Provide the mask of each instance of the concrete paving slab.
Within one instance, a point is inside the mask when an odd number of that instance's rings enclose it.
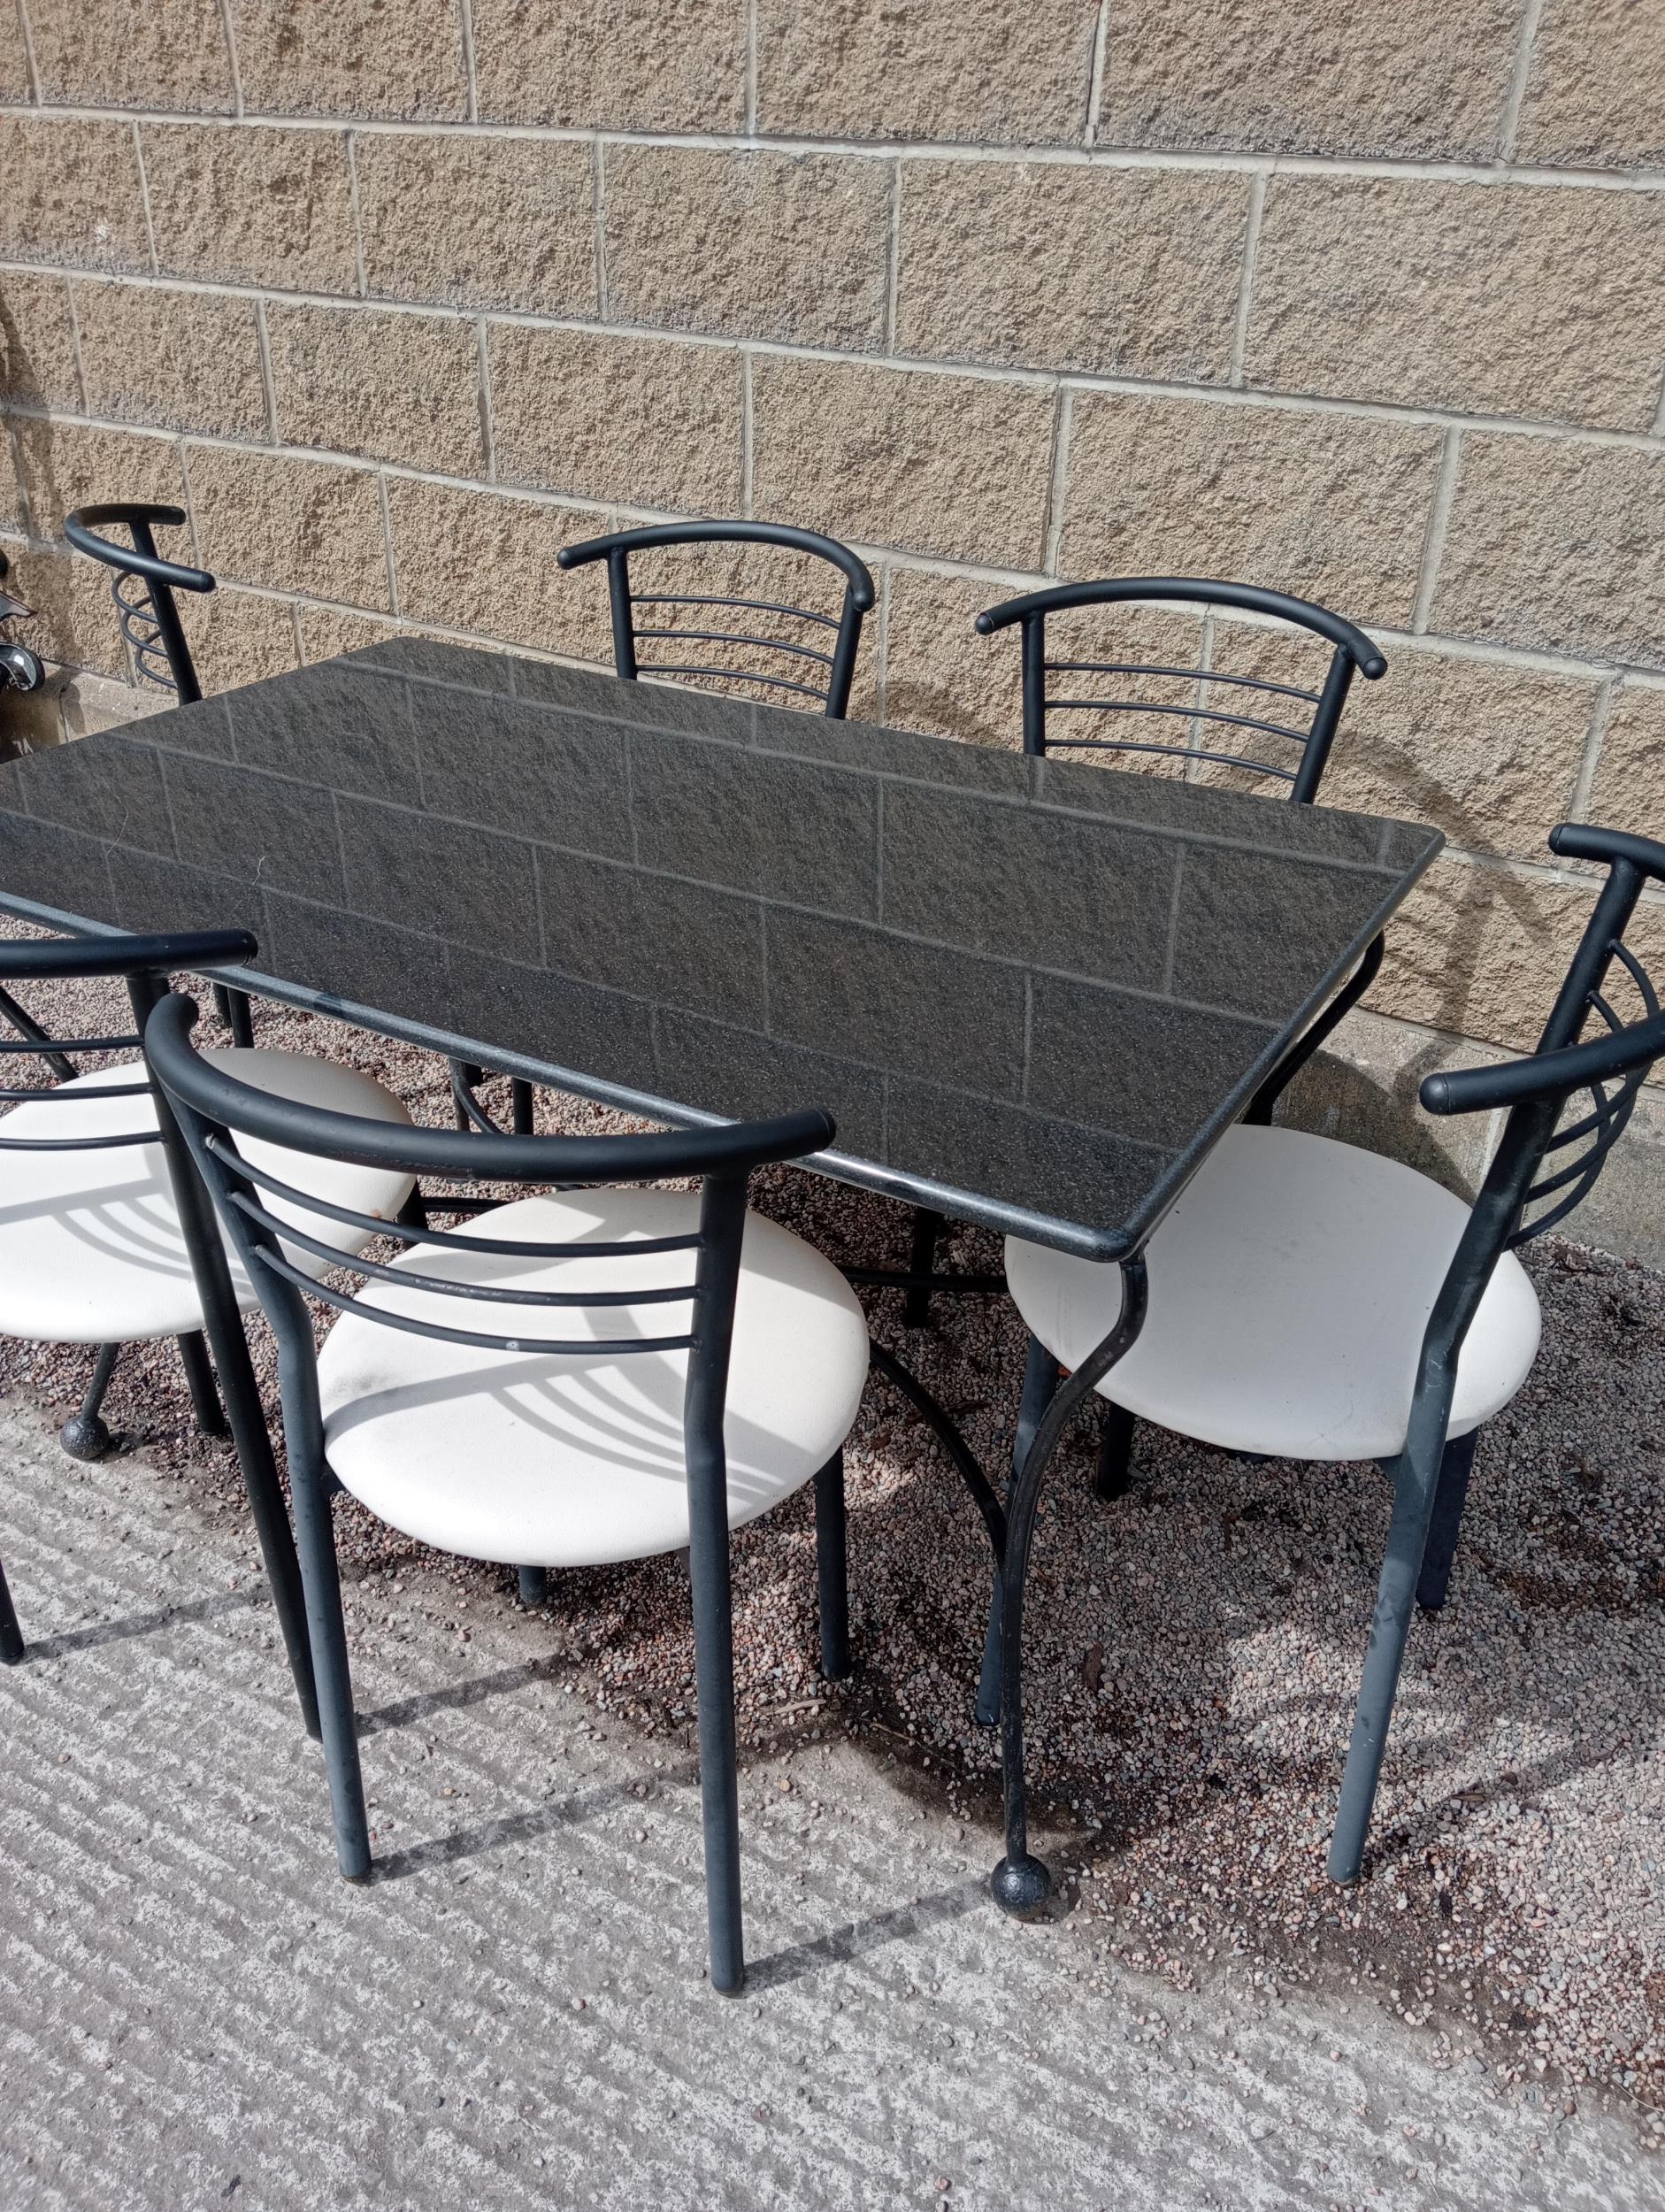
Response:
[[[838,2208],[947,2204],[997,2212],[1404,2206],[1622,2211],[1660,2204],[1662,2179],[1619,2110],[1558,2120],[1471,2062],[1452,2070],[1369,2002],[1275,1998],[1222,1978],[1193,1995],[1136,1979],[1102,1957],[1085,1915],[1037,1929],[1002,1923],[983,1887],[994,1842],[932,1811],[855,1745],[825,1742],[748,1769],[742,1782],[750,1987],[738,2001],[716,1998],[703,1983],[697,1788],[688,1760],[587,1705],[546,1620],[471,1600],[459,1635],[362,1616],[356,1663],[380,1878],[360,1890],[335,1877],[318,1751],[303,1739],[247,1531],[137,1456],[77,1465],[28,1408],[0,1404],[0,1544],[31,1652],[0,1677],[0,2204],[12,2212],[136,2212],[203,2207],[490,2212],[528,2206]]]

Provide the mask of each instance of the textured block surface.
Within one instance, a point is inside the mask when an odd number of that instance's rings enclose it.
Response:
[[[772,134],[822,134],[837,137],[997,142],[1078,142],[1086,128],[1097,9],[1093,0],[1051,0],[1044,8],[1015,9],[1001,0],[910,0],[904,5],[874,6],[867,0],[822,0],[809,7],[791,0],[758,0],[758,111],[761,127]]]
[[[277,590],[332,599],[374,610],[390,606],[380,502],[376,480],[370,472],[305,460],[263,457],[195,444],[188,451],[191,494],[203,564],[231,579]]]
[[[148,123],[140,129],[158,265],[165,272],[189,277],[294,290],[355,293],[359,289],[351,186],[344,138],[330,131],[271,128],[242,131]]]
[[[281,442],[398,462],[438,472],[467,476],[483,472],[479,347],[474,325],[466,321],[364,309],[272,304],[266,316],[275,410]]]
[[[30,38],[42,100],[61,105],[106,105],[229,112],[234,105],[232,70],[217,0],[27,0]]]
[[[626,145],[609,148],[606,158],[606,260],[609,314],[619,321],[862,350],[881,344],[886,294],[891,181],[881,164],[821,156],[734,153]]]
[[[1435,486],[1438,433],[1419,426],[1315,413],[1138,397],[1084,395],[1074,404],[1060,564],[1065,574],[1208,574],[1267,585],[1329,603],[1355,621],[1407,622],[1415,599],[1423,536]]]
[[[914,551],[1011,566],[1037,565],[1042,555],[1053,405],[1050,394],[1027,387],[842,364],[760,357],[754,365],[754,499],[757,511],[875,545],[904,546]]]
[[[1661,246],[1665,196],[1611,191],[1305,177],[1273,180],[1266,197],[1247,354],[1248,380],[1271,388],[1464,411],[1555,419],[1634,431],[1649,427],[1659,402],[1665,325]]]
[[[328,0],[326,4],[295,6],[290,0],[226,0],[234,35],[244,102],[250,112],[462,120],[468,114],[468,88],[459,11],[451,0]]]
[[[1476,434],[1466,436],[1432,611],[1433,627],[1486,641],[1662,666],[1665,652],[1665,455],[1630,448]]]
[[[581,315],[593,313],[596,297],[591,150],[573,142],[380,132],[360,134],[355,141],[354,161],[366,284],[371,294],[395,299]]]
[[[649,12],[595,4],[549,6],[541,0],[473,0],[472,15],[481,119],[613,129],[685,132],[738,131],[745,116],[745,0],[667,0]]]
[[[1160,0],[1121,0],[1108,13],[1099,142],[1124,145],[1483,158],[1498,149],[1520,19],[1519,0],[1471,0],[1461,9],[1381,5],[1362,12],[1337,8],[1331,0],[1206,0],[1180,10]]]
[[[1230,365],[1248,201],[1248,181],[1240,176],[1012,164],[909,162],[902,166],[898,343],[904,352],[944,358],[1133,374],[1193,381],[1224,380]]]
[[[9,119],[0,133],[7,169],[5,189],[0,193],[0,254],[16,260],[57,262],[84,268],[142,271],[150,267],[150,253],[134,127],[117,120]]]
[[[650,341],[498,325],[490,331],[489,365],[498,477],[595,498],[618,497],[623,488],[635,504],[723,513],[736,511],[741,498],[742,366],[737,351],[709,346],[665,347]]]
[[[82,282],[74,286],[73,303],[88,410],[94,416],[265,442],[269,427],[255,302],[249,299],[156,287]]]

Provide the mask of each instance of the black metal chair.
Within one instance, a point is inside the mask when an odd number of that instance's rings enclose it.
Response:
[[[35,940],[0,944],[0,1018],[16,1034],[0,1040],[0,1057],[38,1059],[55,1080],[48,1086],[0,1087],[8,1112],[0,1117],[0,1333],[31,1340],[99,1346],[88,1395],[60,1436],[72,1456],[96,1461],[112,1445],[100,1409],[121,1348],[127,1342],[176,1337],[201,1429],[212,1435],[226,1432],[203,1339],[203,1297],[178,1209],[152,1087],[142,1062],[77,1071],[77,1056],[140,1050],[139,1033],[55,1038],[4,987],[59,979],[126,979],[139,1022],[173,971],[202,972],[245,963],[257,949],[246,931],[178,935]],[[309,1055],[233,1047],[220,1056],[249,1083],[408,1121],[403,1104],[370,1077]],[[410,1184],[356,1170],[351,1188],[363,1203],[397,1211],[410,1195]],[[242,1302],[253,1305],[253,1290],[242,1283]]]
[[[1472,1207],[1403,1164],[1328,1139],[1284,1128],[1241,1126],[1229,1133],[1147,1247],[1149,1302],[1141,1334],[1095,1386],[1119,1405],[1178,1432],[1259,1456],[1333,1462],[1378,1459],[1393,1484],[1394,1501],[1328,1867],[1340,1883],[1358,1878],[1414,1604],[1444,1605],[1479,1430],[1525,1381],[1538,1347],[1538,1302],[1515,1251],[1562,1220],[1592,1187],[1665,1041],[1665,1021],[1653,982],[1623,937],[1646,882],[1665,882],[1665,844],[1611,830],[1563,824],[1549,839],[1557,856],[1606,865],[1607,876],[1534,1054],[1499,1066],[1429,1075],[1420,1087],[1421,1104],[1434,1115],[1508,1110],[1502,1136]],[[1050,1357],[1078,1371],[1118,1323],[1121,1273],[1012,1239],[1006,1259],[1014,1301]],[[1635,991],[1640,1018],[1623,1020],[1609,1000],[1615,975]],[[1024,1399],[1024,1448],[1052,1393],[1037,1389]],[[1588,1093],[1591,1104],[1561,1126],[1568,1103]],[[1592,1018],[1604,1033],[1581,1041]]]
[[[203,693],[175,602],[176,590],[207,595],[217,588],[215,577],[205,571],[167,559],[157,552],[153,527],[183,527],[188,520],[184,511],[173,506],[135,503],[116,503],[82,508],[65,518],[65,538],[78,551],[115,572],[111,588],[124,637],[131,648],[140,680],[176,695],[181,704],[201,701]],[[132,542],[124,544],[99,535],[98,530],[113,526],[127,529]]]
[[[1375,681],[1385,672],[1386,659],[1366,634],[1330,610],[1272,589],[1205,578],[1132,577],[1064,585],[1018,596],[978,614],[973,626],[985,636],[1017,625],[1021,632],[1023,749],[1039,757],[1059,751],[1128,753],[1170,758],[1188,767],[1207,764],[1285,782],[1292,803],[1315,802],[1355,674]],[[1132,602],[1177,603],[1248,611],[1329,643],[1332,649],[1324,684],[1318,690],[1220,670],[1047,656],[1045,626],[1053,614]],[[1299,748],[1299,755],[1270,760],[1138,736],[1054,734],[1050,718],[1080,712],[1172,718],[1243,730]],[[1077,682],[1055,690],[1052,679],[1082,677],[1187,679],[1231,689],[1296,703],[1290,722],[1219,706],[1084,695]],[[1270,1125],[1278,1098],[1367,991],[1382,964],[1384,941],[1377,938],[1347,982],[1260,1088],[1245,1118],[1251,1124]],[[1110,1404],[1104,1411],[1096,1488],[1107,1501],[1124,1494],[1130,1480],[1132,1421],[1124,1409]],[[928,1273],[940,1224],[929,1216],[917,1221],[913,1270]],[[1056,1373],[1032,1372],[1024,1397],[1056,1387]],[[1040,1368],[1046,1356],[1031,1341],[1030,1369]],[[924,1318],[923,1297],[916,1294],[911,1314]]]
[[[1017,624],[1021,631],[1024,750],[1038,756],[1062,749],[1125,751],[1171,757],[1186,764],[1212,764],[1286,781],[1296,803],[1315,801],[1354,674],[1377,680],[1385,672],[1385,659],[1371,640],[1355,626],[1322,606],[1268,588],[1209,579],[1135,577],[1063,585],[1016,597],[978,614],[973,626],[985,637]],[[1235,676],[1216,668],[1182,668],[1132,662],[1049,658],[1046,648],[1046,622],[1055,613],[1130,602],[1179,603],[1224,607],[1260,615],[1328,641],[1333,649],[1324,683],[1318,691],[1256,677]],[[1056,736],[1047,729],[1050,716],[1074,711],[1167,717],[1239,728],[1280,739],[1301,748],[1297,764],[1139,738]],[[1218,707],[1116,697],[1060,695],[1048,687],[1050,676],[1079,674],[1193,680],[1293,700],[1313,709],[1305,728]]]
[[[602,560],[607,565],[616,671],[622,679],[681,676],[760,687],[819,703],[828,718],[845,718],[864,618],[875,602],[871,572],[849,548],[821,534],[790,526],[743,520],[702,519],[687,523],[640,527],[561,548],[558,566],[568,571]],[[780,602],[725,594],[638,592],[632,588],[629,563],[633,553],[655,549],[722,544],[773,547],[813,557],[832,565],[845,580],[838,617]],[[771,616],[809,626],[798,636],[761,635],[747,631],[639,625],[635,611],[643,606],[716,608]],[[691,644],[730,645],[783,657],[792,672],[778,674],[731,666],[641,657],[638,647],[646,641],[657,649]],[[809,637],[832,630],[831,650]]]
[[[199,702],[203,695],[173,595],[180,590],[206,595],[217,589],[216,579],[208,572],[167,559],[157,552],[153,529],[183,527],[188,520],[184,511],[170,505],[117,502],[82,508],[65,518],[63,533],[73,549],[114,572],[111,591],[139,680],[173,694],[182,705]],[[238,1046],[253,1044],[249,1002],[244,993],[214,986],[215,1003]],[[97,534],[111,526],[127,529],[131,542],[124,544]]]
[[[317,1716],[294,1548],[238,1310],[255,1304],[253,1286],[233,1271],[175,1122],[157,1095],[142,1061],[109,1063],[78,1073],[77,1058],[139,1050],[139,1029],[175,971],[200,972],[247,962],[258,949],[246,931],[35,941],[0,943],[0,1018],[16,1034],[0,1041],[0,1056],[38,1060],[55,1080],[45,1087],[11,1085],[0,1090],[9,1110],[0,1119],[0,1331],[22,1339],[98,1346],[92,1378],[81,1406],[62,1432],[64,1447],[79,1459],[99,1459],[112,1443],[100,1409],[123,1344],[176,1338],[201,1431],[224,1436],[228,1415],[303,1716],[315,1733]],[[405,1120],[403,1106],[366,1075],[306,1055],[231,1048],[215,1060],[274,1093]],[[125,979],[135,1024],[130,1032],[50,1036],[7,987],[62,979]],[[410,1179],[372,1166],[315,1172],[316,1164],[267,1154],[266,1164],[317,1187],[309,1201],[396,1212],[410,1194]],[[0,1590],[0,1657],[21,1659],[25,1647],[10,1594]],[[295,1217],[306,1231],[331,1237],[332,1222],[307,1210]]]
[[[831,1119],[815,1111],[719,1129],[593,1140],[397,1129],[272,1098],[234,1080],[193,1048],[191,1002],[173,996],[149,1021],[146,1048],[279,1340],[285,1432],[341,1872],[367,1879],[372,1864],[329,1501],[339,1486],[411,1537],[467,1556],[521,1563],[523,1594],[539,1598],[547,1570],[690,1550],[712,1983],[731,1992],[743,1980],[728,1532],[814,1480],[824,1672],[848,1672],[842,1448],[864,1389],[869,1342],[859,1302],[832,1265],[786,1231],[747,1211],[748,1177],[763,1164],[803,1158],[833,1141]],[[390,1264],[362,1256],[349,1264],[365,1282],[357,1294],[306,1273],[288,1250],[327,1251],[280,1217],[296,1194],[254,1156],[258,1146],[472,1182],[556,1187],[472,1216],[469,1231],[429,1226],[448,1201],[429,1188],[423,1218],[388,1224],[339,1206],[326,1210],[337,1226],[390,1236],[404,1248]],[[319,1298],[339,1315],[319,1350],[306,1298]],[[643,1187],[682,1176],[698,1179],[696,1191]]]
[[[760,522],[703,519],[688,523],[640,527],[564,547],[556,554],[559,567],[570,571],[602,560],[607,565],[616,672],[624,680],[683,677],[771,689],[819,703],[828,719],[846,717],[863,619],[876,600],[872,576],[860,558],[840,541],[811,531]],[[709,593],[638,592],[633,589],[629,567],[632,553],[659,548],[709,548],[720,545],[758,546],[808,555],[832,565],[844,579],[839,616],[778,601]],[[796,636],[767,636],[747,631],[639,626],[634,610],[651,606],[725,609],[776,618],[804,626]],[[666,649],[666,641],[685,645],[729,645],[783,657],[792,673],[641,657],[639,647],[645,641]],[[452,1062],[451,1073],[457,1126],[488,1131],[498,1128],[475,1095],[484,1071],[465,1063]],[[510,1081],[510,1125],[515,1133],[530,1133],[533,1125],[533,1086],[518,1077]],[[832,631],[831,651],[809,639]]]

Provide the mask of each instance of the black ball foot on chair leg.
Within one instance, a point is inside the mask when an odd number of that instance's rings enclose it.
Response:
[[[534,1609],[548,1604],[548,1571],[540,1567],[520,1566],[518,1571],[519,1603],[529,1609]]]
[[[68,1455],[85,1462],[96,1462],[111,1452],[114,1440],[100,1412],[121,1348],[120,1343],[108,1343],[100,1347],[88,1389],[77,1411],[60,1431],[60,1442]]]
[[[1053,1893],[1052,1878],[1041,1861],[1026,1853],[1015,1858],[1002,1857],[990,1877],[991,1893],[1001,1909],[1009,1916],[1021,1918],[1033,1917],[1044,1909]]]
[[[98,1415],[78,1414],[63,1425],[58,1437],[62,1447],[71,1455],[83,1462],[96,1462],[107,1455],[113,1447],[114,1440],[109,1427]]]

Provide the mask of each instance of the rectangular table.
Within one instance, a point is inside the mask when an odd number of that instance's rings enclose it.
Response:
[[[262,946],[258,966],[230,977],[251,990],[504,1071],[685,1125],[822,1106],[836,1118],[839,1142],[811,1164],[856,1185],[1122,1267],[1142,1297],[1142,1246],[1193,1173],[1342,987],[1442,842],[1431,827],[1249,796],[1211,785],[1027,757],[485,652],[402,639],[0,767],[0,909],[76,930],[249,927]],[[1024,1862],[1018,1648],[1027,1525],[1064,1413],[1060,1394],[1001,1514],[985,1484],[985,1511],[1002,1553],[1008,1858]],[[1071,1381],[1077,1394],[1104,1370],[1089,1361]]]
[[[1289,1046],[1330,998],[1440,846],[1434,830],[1145,775],[1016,755],[464,649],[401,640],[12,763],[0,771],[0,895],[8,908],[83,928],[249,927],[263,947],[250,989],[683,1125],[821,1105],[835,1116],[840,1141],[817,1164],[852,1182],[1095,1258],[1134,1250]]]

